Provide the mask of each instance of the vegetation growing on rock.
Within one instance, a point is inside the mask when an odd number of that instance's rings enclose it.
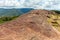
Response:
[[[54,27],[60,31],[60,11],[53,10],[55,11],[53,12],[57,12],[54,14],[50,14],[49,17],[51,18],[48,18],[48,22],[54,26],[52,27]]]

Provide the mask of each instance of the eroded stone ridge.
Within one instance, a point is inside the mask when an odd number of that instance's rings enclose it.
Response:
[[[26,14],[24,14],[19,17],[15,20],[13,20],[11,21],[0,25],[0,40],[60,40],[60,37],[58,36],[60,36],[51,25],[47,22],[47,18],[49,18],[47,16],[52,13],[53,13],[55,12],[51,12],[46,10],[33,10],[31,11]]]

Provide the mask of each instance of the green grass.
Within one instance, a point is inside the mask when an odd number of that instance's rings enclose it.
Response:
[[[0,24],[5,22],[13,20],[19,16],[13,16],[11,17],[1,17],[0,20]]]

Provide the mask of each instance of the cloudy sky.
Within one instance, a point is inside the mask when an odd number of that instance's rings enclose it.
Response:
[[[60,10],[60,0],[0,0],[0,8],[28,8],[26,7],[30,8],[41,9],[51,9],[49,10],[53,9]]]

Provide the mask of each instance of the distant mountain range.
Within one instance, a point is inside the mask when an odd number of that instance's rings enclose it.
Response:
[[[15,8],[11,9],[6,9],[0,8],[0,17],[5,16],[17,16],[28,12],[35,9],[32,8],[26,8],[14,9]]]

